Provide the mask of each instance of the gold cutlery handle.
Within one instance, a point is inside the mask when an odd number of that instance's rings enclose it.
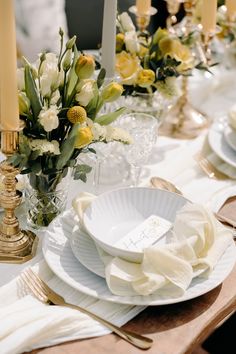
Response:
[[[57,305],[61,305],[67,307],[78,310],[88,315],[95,320],[99,322],[125,340],[137,347],[143,349],[147,349],[151,347],[153,342],[153,340],[149,338],[130,331],[120,328],[106,320],[91,312],[79,306],[71,304],[65,302],[63,303],[57,303]]]

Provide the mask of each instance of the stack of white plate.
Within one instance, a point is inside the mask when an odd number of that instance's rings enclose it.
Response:
[[[235,246],[233,242],[227,249],[212,272],[209,277],[200,276],[194,279],[185,293],[181,296],[173,296],[171,285],[148,296],[118,296],[111,293],[107,285],[105,278],[105,269],[102,260],[100,259],[97,247],[93,239],[86,233],[81,228],[72,208],[56,219],[50,226],[45,235],[43,243],[43,253],[46,261],[53,272],[62,280],[73,288],[85,294],[111,302],[134,305],[161,305],[175,303],[191,299],[206,293],[214,288],[224,281],[232,269],[235,263]],[[100,197],[102,201],[101,205],[104,211],[104,219],[108,214],[111,219],[112,212],[117,221],[117,228],[124,233],[124,225],[134,227],[153,214],[158,215],[172,222],[174,221],[177,210],[181,208],[187,201],[185,198],[177,194],[150,188],[128,188],[106,193],[100,196],[95,200],[94,205]],[[106,201],[112,199],[113,209],[108,211]],[[93,201],[89,210],[91,219],[94,216]],[[113,223],[107,222],[107,232],[109,235],[109,228]],[[123,215],[126,220],[119,218],[118,214]],[[111,192],[112,198],[108,198]],[[122,210],[119,213],[119,206]]]
[[[224,161],[234,168],[236,168],[236,131],[229,126],[231,125],[227,125],[224,129],[218,129],[217,124],[213,124],[209,131],[208,138],[209,143],[211,148],[215,153],[218,156]]]

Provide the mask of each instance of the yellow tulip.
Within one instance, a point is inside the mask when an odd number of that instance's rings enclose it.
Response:
[[[87,127],[79,127],[75,143],[75,148],[80,149],[90,144],[93,140],[93,136],[92,131],[90,127],[86,126]]]
[[[80,56],[77,61],[75,67],[75,71],[77,75],[80,79],[87,79],[91,77],[94,72],[95,68],[95,62],[92,56],[88,55],[80,55]]]
[[[123,86],[115,82],[112,82],[106,86],[103,90],[101,94],[102,99],[106,102],[112,102],[116,100],[122,95],[123,91]]]
[[[30,110],[30,101],[26,95],[24,93],[20,92],[18,95],[19,112],[19,113],[23,115],[24,114],[28,114]]]

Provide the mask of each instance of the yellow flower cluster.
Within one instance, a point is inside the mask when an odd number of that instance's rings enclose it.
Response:
[[[176,77],[190,70],[194,67],[194,59],[190,50],[186,45],[182,44],[179,38],[171,35],[166,29],[159,28],[153,35],[148,37],[148,38],[140,36],[134,34],[134,27],[129,16],[125,12],[118,17],[120,20],[120,28],[121,32],[116,35],[116,70],[121,78],[121,84],[137,87],[146,88],[149,92],[152,88],[156,89],[156,83],[160,80],[165,83],[166,78],[171,77]]]

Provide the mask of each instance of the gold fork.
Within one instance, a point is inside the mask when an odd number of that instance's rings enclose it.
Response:
[[[208,175],[209,178],[217,179],[218,180],[222,180],[229,179],[230,177],[224,173],[220,171],[205,157],[200,153],[194,156],[195,159],[204,172]]]
[[[67,303],[62,296],[58,294],[54,291],[33,271],[29,268],[23,272],[21,276],[23,281],[37,298],[41,301],[50,305],[55,305],[67,307],[78,310],[83,313],[88,315],[95,320],[99,322],[125,340],[137,347],[143,349],[147,349],[152,346],[153,340],[147,337],[138,334],[133,332],[122,329],[93,313],[79,306]]]

